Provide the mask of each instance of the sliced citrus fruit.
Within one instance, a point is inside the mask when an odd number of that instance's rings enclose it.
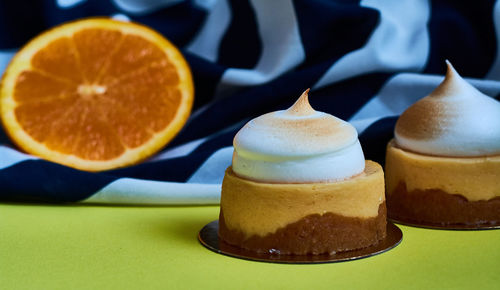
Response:
[[[193,83],[189,66],[177,48],[161,35],[149,28],[138,24],[102,18],[91,18],[60,25],[37,36],[17,53],[5,71],[0,87],[0,105],[2,123],[8,136],[21,148],[27,152],[57,163],[88,171],[98,171],[131,165],[148,157],[160,149],[178,133],[189,116],[193,101]]]

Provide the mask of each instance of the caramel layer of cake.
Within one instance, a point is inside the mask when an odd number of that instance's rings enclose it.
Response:
[[[486,201],[482,200],[478,201],[469,201],[464,197],[460,195],[453,195],[437,189],[420,190],[416,189],[408,193],[405,184],[400,183],[393,192],[387,199],[387,206],[390,210],[389,217],[394,219],[417,223],[422,221],[442,226],[451,225],[495,225],[500,224],[500,196]]]
[[[445,157],[431,156],[410,152],[396,147],[394,140],[388,143],[387,149],[385,170],[386,174],[386,189],[388,198],[393,194],[400,183],[405,184],[407,191],[411,192],[415,190],[429,190],[433,189],[440,190],[449,194],[457,194],[463,196],[469,201],[489,200],[500,196],[500,156],[490,156],[465,158],[459,157]],[[388,206],[389,213],[392,209]]]
[[[370,218],[346,217],[338,214],[328,213],[322,215],[318,214],[309,215],[297,221],[277,230],[276,232],[262,236],[254,235],[248,238],[243,232],[235,230],[231,230],[226,227],[224,215],[223,211],[221,210],[219,221],[219,234],[225,242],[234,245],[260,253],[305,255],[308,254],[332,254],[339,252],[364,248],[376,244],[386,237],[386,211],[385,202],[379,205],[378,216]]]
[[[424,222],[439,225],[464,225],[495,224],[500,221],[500,156],[492,156],[468,158],[428,156],[407,151],[396,147],[394,140],[388,143],[386,159],[386,191],[388,214],[390,218],[412,222]]]
[[[226,171],[222,187],[221,200],[221,211],[219,236],[229,243],[261,251],[266,251],[274,248],[286,253],[302,254],[305,250],[312,251],[330,252],[369,246],[385,236],[386,218],[383,171],[380,165],[371,161],[366,161],[364,172],[346,180],[337,182],[285,184],[279,183],[265,183],[246,180],[235,175],[230,166]],[[286,246],[266,247],[278,241],[283,242]],[[299,245],[309,238],[309,244]],[[330,227],[330,232],[320,233]],[[331,245],[324,245],[328,240]],[[318,247],[313,245],[318,242]]]

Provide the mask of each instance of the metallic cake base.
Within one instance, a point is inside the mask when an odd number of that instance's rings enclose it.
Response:
[[[218,231],[219,225],[218,221],[213,221],[202,228],[198,236],[200,243],[207,248],[217,253],[237,258],[256,261],[276,263],[297,264],[330,263],[354,260],[373,256],[387,251],[397,246],[402,241],[402,233],[400,229],[391,222],[387,222],[387,237],[376,245],[357,250],[337,253],[333,255],[324,254],[322,255],[285,255],[266,253],[258,253],[236,247],[219,240],[218,235]]]
[[[398,224],[415,227],[424,228],[434,229],[447,230],[481,230],[496,229],[500,229],[500,224],[495,225],[489,224],[479,224],[477,225],[473,224],[469,225],[465,224],[456,224],[446,225],[424,222],[419,222],[408,220],[401,218],[394,218],[390,217],[388,220]]]

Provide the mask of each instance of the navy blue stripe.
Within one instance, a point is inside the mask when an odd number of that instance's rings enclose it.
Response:
[[[84,200],[109,183],[117,178],[102,173],[98,174],[81,171],[53,163],[41,160],[28,160],[16,164],[7,168],[0,170],[0,200],[15,200],[20,199],[34,201],[69,202]]]
[[[14,145],[10,140],[6,134],[1,126],[0,127],[0,144],[6,145],[9,146],[14,147]]]
[[[190,53],[186,51],[183,51],[185,57],[191,68],[192,72],[195,89],[195,97],[193,107],[193,112],[200,107],[207,104],[212,101],[215,93],[216,87],[220,80],[226,68],[220,65],[212,63],[208,61]]]
[[[389,117],[383,118],[375,122],[368,127],[363,132],[359,137],[360,142],[366,159],[375,161],[384,166],[385,162],[386,147],[388,142],[393,138],[394,134],[394,130],[395,126],[398,116]]]
[[[46,27],[43,16],[40,12],[42,9],[42,2],[35,0],[30,1],[0,1],[0,49],[14,49],[22,46],[33,37],[44,30]],[[28,10],[27,7],[31,7]]]
[[[306,54],[306,61],[307,65],[319,63],[327,61],[331,64],[346,53],[359,48],[363,46],[372,32],[376,27],[380,16],[379,12],[373,9],[358,6],[359,1],[329,1],[307,0],[293,0],[298,22],[301,38]]]
[[[107,17],[117,13],[128,14],[117,7],[112,1],[90,0],[83,1],[69,8],[61,8],[56,4],[56,0],[48,1],[4,1],[0,1],[0,49],[8,49],[17,48],[23,45],[29,40],[44,30],[59,24],[81,18],[100,16]],[[152,27],[167,37],[175,44],[180,47],[188,43],[195,35],[206,18],[206,11],[199,8],[190,1],[187,1],[143,15],[127,15],[130,19]]]
[[[207,15],[205,11],[200,9],[190,1],[186,1],[176,5],[165,8],[140,16],[130,16],[131,19],[149,26],[155,29],[165,36],[177,46],[182,47],[191,41],[201,27]]]
[[[231,23],[220,44],[217,63],[221,65],[229,67],[246,68],[253,68],[257,63],[261,54],[262,46],[261,40],[257,31],[257,24],[254,11],[247,0],[241,0],[239,1],[229,1],[232,15],[231,19]]]
[[[109,16],[120,11],[113,5],[111,1],[107,1],[91,0],[81,1],[73,6],[65,8],[62,8],[57,5],[56,0],[51,1],[44,1],[44,7],[42,11],[44,18],[43,20],[47,27],[51,27],[62,23],[82,18],[97,16]]]
[[[496,56],[496,39],[493,20],[493,8],[495,1],[491,0],[479,1],[472,1],[436,0],[432,1],[431,12],[431,17],[428,25],[430,37],[430,53],[425,73],[445,75],[446,67],[443,60],[449,59],[462,76],[480,78],[484,77],[489,70]]]

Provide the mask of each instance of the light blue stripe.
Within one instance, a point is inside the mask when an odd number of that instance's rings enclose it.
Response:
[[[12,58],[15,54],[17,50],[2,50],[4,51],[0,51],[0,74],[3,74],[4,71]]]
[[[30,155],[21,153],[11,148],[1,145],[0,146],[0,169],[2,169],[13,165],[26,160],[35,159],[39,159],[35,157]]]
[[[182,2],[185,0],[150,0],[146,1],[122,0],[113,0],[113,3],[122,10],[130,14],[139,15],[143,15],[177,4]]]
[[[87,1],[85,0],[56,0],[56,2],[59,8],[63,9],[67,9],[71,8],[75,6],[83,3]]]
[[[490,70],[486,76],[489,79],[500,80],[500,42],[499,44],[500,36],[500,1],[496,1],[493,11],[493,18],[496,36],[497,48],[496,58],[495,61],[490,69]]]
[[[161,205],[190,204],[218,204],[220,201],[221,184],[194,184],[171,182],[165,182],[127,178],[122,178],[111,183],[83,202],[92,203],[124,204]]]
[[[225,170],[231,165],[232,161],[233,151],[233,147],[232,146],[226,147],[220,149],[211,155],[192,175],[187,182],[190,183],[217,184],[222,184],[223,178],[224,178]]]
[[[214,5],[209,13],[206,21],[202,28],[197,35],[187,47],[187,51],[188,51],[205,59],[212,62],[216,62],[221,41],[231,21],[231,11],[227,0],[221,0]]]

